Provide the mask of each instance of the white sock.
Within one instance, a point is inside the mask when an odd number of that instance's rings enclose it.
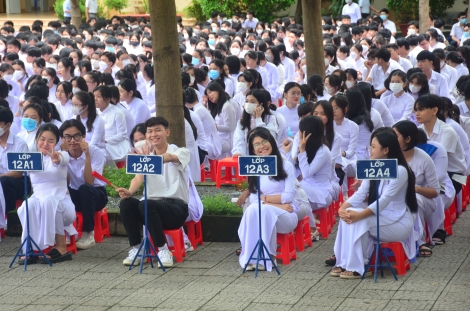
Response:
[[[163,245],[165,246],[159,247],[159,250],[168,250],[168,247],[166,243]]]

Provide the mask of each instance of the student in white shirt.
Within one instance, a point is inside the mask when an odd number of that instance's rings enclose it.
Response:
[[[383,27],[389,30],[390,30],[392,36],[395,37],[397,30],[396,31],[396,26],[394,22],[389,20],[388,18],[389,16],[389,10],[385,8],[380,11],[380,17],[383,21]]]
[[[24,199],[24,182],[22,172],[14,172],[8,171],[7,157],[6,152],[28,152],[28,147],[25,141],[10,131],[14,119],[12,111],[5,107],[0,107],[0,229],[6,227],[5,214],[15,209],[16,205],[16,200]],[[31,183],[28,176],[27,181],[28,192],[31,192]]]
[[[426,76],[430,84],[434,85],[435,89],[435,94],[439,96],[449,97],[448,87],[448,83],[442,75],[438,73],[433,70],[434,62],[436,62],[436,56],[432,52],[423,50],[417,56],[418,66]]]
[[[264,66],[270,74],[271,81],[270,88],[271,98],[275,101],[282,96],[283,89],[285,84],[284,80],[285,74],[285,70],[284,66],[281,61],[278,49],[274,46],[267,48],[266,53],[266,61]]]
[[[429,51],[433,51],[434,49],[438,49],[438,48],[442,49],[446,48],[446,45],[443,43],[438,41],[438,37],[439,35],[436,29],[431,28],[426,31],[426,32],[429,36]]]
[[[208,74],[211,80],[220,79],[224,82],[225,86],[225,92],[231,97],[233,97],[235,93],[235,86],[232,81],[226,74],[224,70],[224,65],[226,65],[223,61],[218,59],[215,59],[210,62],[209,66],[209,70]]]
[[[363,47],[359,44],[355,44],[351,46],[350,51],[350,55],[349,53],[350,58],[354,60],[355,62],[356,68],[361,74],[365,67],[364,62],[365,62],[364,58],[362,56]]]
[[[61,81],[66,81],[70,82],[71,79],[74,75],[74,68],[73,61],[69,58],[61,58],[58,63],[58,67],[57,73]]]
[[[102,149],[105,149],[105,123],[103,119],[99,116],[98,116],[94,99],[88,92],[80,91],[73,95],[72,102],[72,110],[74,115],[76,115],[76,119],[80,121],[85,126],[86,130],[86,134],[85,139],[90,145],[95,146]]]
[[[333,71],[339,68],[339,65],[337,60],[336,51],[333,47],[329,46],[325,46],[324,49],[324,55],[325,75],[327,76],[333,73]]]
[[[155,246],[159,249],[158,255],[164,267],[171,267],[173,263],[173,256],[168,248],[164,230],[172,230],[181,228],[188,217],[188,208],[189,192],[187,180],[186,168],[190,159],[189,152],[186,148],[168,144],[167,138],[170,134],[169,122],[162,117],[153,117],[145,122],[147,140],[150,144],[139,148],[138,152],[142,154],[159,155],[163,157],[163,175],[147,175],[148,219],[148,230]],[[144,202],[132,197],[143,184],[144,175],[136,175],[132,181],[129,189],[121,188],[117,189],[122,199],[120,207],[124,227],[128,236],[131,249],[127,258],[123,260],[123,265],[131,265],[138,250],[141,239],[140,231],[143,223]],[[140,264],[140,258],[136,258],[134,265]]]
[[[404,70],[398,63],[390,61],[391,55],[389,51],[385,48],[380,48],[375,52],[376,64],[374,64],[370,70],[369,75],[365,81],[366,82],[371,82],[376,92],[376,96],[380,97],[379,96],[386,91],[384,84],[385,79],[387,78],[392,71],[397,69]]]
[[[56,97],[58,101],[54,103],[60,115],[61,121],[69,120],[74,117],[72,110],[71,98],[73,94],[72,89],[72,84],[67,81],[63,81],[58,84],[56,91]]]
[[[409,83],[408,87],[409,93],[414,99],[415,100],[419,97],[425,94],[432,94],[431,90],[431,86],[434,90],[434,86],[429,84],[429,83],[426,76],[421,72],[417,72],[409,76]],[[412,117],[415,118],[414,114],[412,114]]]
[[[88,249],[95,245],[94,232],[94,213],[101,210],[107,205],[108,199],[104,182],[91,176],[94,170],[102,175],[106,159],[105,150],[89,144],[86,140],[86,130],[84,125],[78,120],[72,119],[64,122],[60,128],[60,135],[63,141],[61,149],[68,152],[70,159],[68,166],[68,174],[70,178],[70,183],[68,187],[69,192],[76,211],[83,213],[83,233],[81,238],[77,242],[77,248],[82,249]]]
[[[261,78],[261,83],[264,89],[268,90],[269,92],[269,75],[267,70],[263,67],[259,66],[259,60],[257,52],[253,51],[248,51],[250,52],[246,53],[245,58],[246,64],[248,69],[256,70],[259,74]]]
[[[75,209],[67,188],[67,167],[70,158],[67,152],[62,151],[58,152],[54,150],[58,142],[60,137],[58,128],[54,124],[46,123],[41,126],[38,130],[35,139],[36,149],[43,154],[44,170],[40,172],[30,172],[32,186],[34,190],[33,195],[28,199],[29,219],[29,232],[31,236],[41,250],[53,246],[54,248],[46,254],[51,263],[55,263],[72,259],[71,253],[67,252],[66,242],[64,237],[65,233],[76,236],[77,232],[73,226],[76,217]],[[23,228],[22,240],[26,234],[26,213],[25,208],[26,202],[24,202],[18,210],[18,215]],[[47,263],[42,257],[40,263]]]
[[[436,63],[439,62],[440,72],[443,75],[447,75],[448,77],[447,81],[448,85],[448,90],[450,91],[454,90],[457,81],[459,77],[456,69],[446,64],[446,54],[444,50],[439,48],[440,49],[435,49],[434,48],[433,53],[436,57]]]
[[[125,102],[127,104],[129,112],[133,115],[135,124],[142,123],[150,118],[150,112],[148,106],[142,99],[136,88],[136,84],[135,80],[129,79],[124,79],[120,81],[118,86],[120,97],[121,102]]]
[[[325,89],[324,83],[323,82],[323,78],[319,75],[314,74],[310,76],[307,80],[308,86],[309,84],[316,96],[317,101],[324,100],[328,100],[331,98],[331,94],[330,96]]]
[[[234,101],[237,102],[242,110],[246,101],[246,95],[253,87],[254,89],[254,78],[249,72],[245,71],[238,76],[237,90],[236,94],[233,98]]]
[[[357,20],[362,18],[361,9],[359,5],[351,0],[345,0],[345,4],[342,9],[342,16],[347,15],[350,17],[351,23],[357,23]]]
[[[295,65],[294,61],[288,57],[288,53],[286,51],[286,47],[283,43],[276,45],[279,51],[281,62],[283,64],[285,73],[284,76],[284,83],[294,82]]]
[[[27,143],[28,149],[31,153],[36,151],[35,140],[36,134],[39,127],[43,122],[45,112],[42,106],[36,103],[26,104],[21,115],[21,131],[17,135]],[[19,109],[15,116],[15,120],[19,120],[19,115],[21,111]]]
[[[447,64],[457,70],[458,76],[459,77],[464,76],[469,74],[469,70],[468,69],[464,63],[465,63],[464,59],[458,53],[454,51],[447,53],[446,58]]]
[[[299,126],[299,118],[297,110],[300,103],[300,99],[302,94],[301,89],[299,84],[295,82],[290,82],[285,85],[283,96],[285,99],[285,105],[277,109],[277,112],[283,116],[286,122],[286,127],[289,128],[293,136],[297,133]]]
[[[406,75],[403,71],[397,70],[391,73],[384,83],[387,89],[393,93],[386,96],[381,100],[385,103],[393,117],[395,123],[402,120],[410,120],[413,108],[414,102],[414,98],[409,94],[405,92],[407,86],[407,82]]]
[[[283,158],[277,146],[277,142],[267,129],[263,128],[255,128],[249,132],[248,146],[249,154],[260,156],[275,155],[277,158],[277,175],[272,177],[266,176],[260,176],[260,189],[258,189],[256,177],[248,177],[249,186],[248,189],[250,196],[250,204],[245,211],[238,232],[242,246],[242,250],[239,259],[240,266],[244,267],[246,263],[250,260],[250,256],[258,240],[255,232],[258,232],[259,215],[258,210],[258,196],[257,191],[261,192],[261,200],[263,211],[262,215],[263,219],[262,236],[268,250],[270,256],[275,258],[276,254],[276,233],[289,233],[297,226],[298,220],[296,213],[299,209],[294,200],[296,193],[296,184],[295,171],[293,166],[290,162]],[[259,265],[257,269],[271,271],[272,267],[271,261],[266,261],[266,267]],[[248,271],[255,269],[256,261],[251,260],[247,268]]]
[[[124,159],[129,149],[129,144],[127,138],[127,125],[125,121],[125,116],[121,110],[111,103],[111,92],[109,86],[98,86],[93,92],[96,106],[99,114],[103,119],[105,123],[105,144],[107,165],[112,165],[112,161],[119,161]]]
[[[348,279],[355,279],[360,278],[364,272],[365,262],[369,257],[371,248],[367,247],[370,238],[376,238],[379,229],[381,241],[387,242],[400,241],[408,258],[414,258],[416,254],[416,249],[413,228],[413,218],[412,213],[416,213],[418,209],[415,191],[415,177],[405,160],[396,135],[389,129],[373,132],[371,144],[371,159],[398,159],[398,179],[380,181],[378,188],[379,197],[376,196],[376,185],[375,181],[364,180],[358,190],[339,209],[340,222],[334,248],[336,263],[331,273],[332,276]],[[380,228],[377,228],[376,213],[380,213]],[[361,206],[367,199],[367,207]],[[378,211],[376,200],[380,202]],[[370,271],[366,275],[371,276]]]
[[[341,69],[344,70],[351,68],[352,69],[357,70],[355,58],[350,57],[350,50],[348,46],[340,46],[337,51],[337,57],[338,61],[341,65]]]

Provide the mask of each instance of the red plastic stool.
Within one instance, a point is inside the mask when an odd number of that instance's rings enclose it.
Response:
[[[351,186],[355,181],[355,177],[347,177],[348,193],[348,197],[351,197],[354,193],[354,189],[351,188]]]
[[[108,215],[106,207],[99,211],[95,212],[94,219],[94,238],[96,243],[102,243],[104,237],[110,238],[110,231],[109,226]],[[83,216],[82,212],[76,212],[76,219],[75,226],[78,233],[78,237],[81,238],[83,233]]]
[[[0,231],[0,238],[6,238],[5,232],[4,228],[1,228]]]
[[[205,182],[206,180],[206,176],[204,166],[202,163],[200,166],[200,172],[201,182]]]
[[[331,226],[329,216],[328,207],[324,208],[323,208],[316,210],[312,210],[313,214],[321,216],[320,217],[320,224],[318,225],[318,229],[324,239],[328,239],[328,235],[331,231]]]
[[[169,246],[169,248],[172,252],[176,262],[181,262],[183,261],[183,257],[186,257],[186,252],[184,244],[183,230],[181,227],[180,229],[172,230],[164,230],[164,234],[167,235],[171,237],[173,242],[173,246]]]
[[[115,162],[117,168],[120,169],[126,166],[126,161],[122,161],[118,162]]]
[[[16,209],[17,209],[22,205],[23,201],[24,200],[16,200]]]
[[[308,215],[301,220],[299,221],[297,226],[295,230],[295,237],[297,250],[302,253],[305,249],[305,244],[307,244],[307,246],[312,247],[312,240],[310,230],[309,219]]]
[[[330,224],[332,228],[336,222],[335,211],[337,203],[334,200],[329,207],[328,210],[330,217]]]
[[[291,260],[296,260],[297,258],[295,248],[295,241],[293,232],[291,232],[287,234],[282,234],[278,233],[277,236],[277,243],[279,246],[276,251],[276,258],[280,260],[281,260],[284,265],[289,265]]]
[[[195,251],[197,249],[197,245],[203,245],[202,227],[201,222],[202,221],[195,222],[191,220],[184,223],[187,229],[187,235]]]
[[[217,173],[218,161],[217,159],[213,160],[211,160],[209,159],[210,166],[210,170],[209,171],[205,171],[204,169],[205,179],[211,179],[212,182],[215,182],[217,177]]]
[[[406,271],[410,269],[410,263],[404,251],[402,244],[399,242],[390,242],[386,243],[380,243],[385,253],[389,256],[387,256],[393,268],[397,270],[397,275],[406,275]],[[371,269],[373,270],[372,264],[373,266],[375,263],[375,254],[371,261]],[[393,256],[388,254],[391,250],[393,252]],[[382,255],[382,263],[386,260]]]
[[[228,157],[218,161],[217,171],[216,184],[216,188],[220,188],[221,183],[222,184],[237,184],[241,181],[245,179],[238,175],[238,159],[235,157]],[[225,167],[225,174],[226,175],[222,176],[222,168]],[[232,168],[234,168],[236,172],[235,176],[233,176],[232,172]]]
[[[451,213],[450,208],[452,207],[450,207],[445,210],[444,228],[444,229],[448,235],[452,235],[453,233],[451,217]]]
[[[457,211],[457,195],[456,195],[453,202],[452,203],[448,209],[450,210],[450,214],[451,218],[450,218],[453,224],[455,224],[457,216],[456,217]]]
[[[67,245],[67,252],[72,252],[73,254],[77,254],[78,252],[76,245],[76,240],[75,235],[71,235],[73,236],[70,236],[70,240],[68,244]]]

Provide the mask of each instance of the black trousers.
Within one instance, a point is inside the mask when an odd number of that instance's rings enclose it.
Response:
[[[94,187],[86,184],[82,184],[77,191],[69,187],[69,192],[73,203],[74,203],[76,212],[82,212],[83,216],[83,232],[90,232],[94,230],[94,213],[101,210],[105,207],[108,202],[108,199],[105,187]]]
[[[460,192],[462,188],[462,184],[461,184],[458,182],[452,179],[452,177],[454,174],[458,174],[462,175],[459,173],[451,172],[447,172],[449,177],[451,180],[453,184],[454,188],[456,192],[456,195]]]
[[[6,208],[5,209],[5,213],[16,209],[16,200],[24,199],[24,177],[18,178],[14,178],[7,176],[2,176],[0,179],[0,183],[3,189],[5,201]],[[27,176],[27,186],[28,194],[31,194],[32,190],[30,178]]]
[[[155,246],[160,247],[165,246],[166,240],[163,230],[172,230],[181,228],[188,217],[188,204],[181,200],[167,199],[161,200],[148,200],[147,208],[148,222],[148,230]],[[129,239],[130,246],[135,246],[141,243],[141,239],[140,232],[142,224],[144,224],[144,202],[134,198],[122,199],[120,205],[120,210],[122,222]]]

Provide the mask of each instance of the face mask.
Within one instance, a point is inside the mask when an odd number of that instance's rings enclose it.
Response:
[[[128,65],[129,63],[130,65],[130,60],[128,59],[124,59],[122,62],[122,64],[124,67]]]
[[[240,49],[238,48],[231,48],[230,51],[232,55],[238,56],[240,52]]]
[[[387,18],[387,16],[385,15],[380,15],[380,17],[384,22]]]
[[[340,46],[346,46],[345,42],[340,42]]]
[[[248,51],[246,50],[242,50],[239,55],[239,58],[244,58],[244,57]]]
[[[464,36],[466,38],[470,37],[470,35],[467,31],[466,33],[465,31]]]
[[[246,102],[244,106],[244,110],[249,114],[250,114],[250,115],[254,113],[254,111],[258,105],[254,103],[250,103]]]
[[[369,47],[365,45],[362,45],[363,51],[363,53],[366,53],[368,51]]]
[[[189,39],[189,35],[186,33],[184,34],[183,35],[184,39],[187,40]]]
[[[0,128],[0,136],[3,136],[5,132],[5,129],[4,128]]]
[[[242,93],[246,92],[248,89],[248,83],[244,82],[238,82],[237,89]]]
[[[441,61],[440,64],[440,68],[442,68],[446,65],[445,61]]]
[[[73,87],[75,88],[72,88],[72,93],[75,94],[80,91],[81,91],[81,89],[77,87]]]
[[[3,78],[5,81],[10,82],[12,81],[13,77],[13,75],[11,74],[6,74],[8,75],[4,75]]]
[[[197,29],[193,29],[193,31],[194,35],[198,35],[199,34],[199,30]]]
[[[71,108],[73,114],[75,115],[79,115],[84,111],[82,110],[78,107],[72,106],[72,110]]]
[[[234,24],[235,23],[238,23],[238,19],[233,19]]]
[[[132,27],[131,28],[135,30],[135,29],[139,28],[139,25],[132,25]]]
[[[116,79],[115,80],[115,86],[118,86],[121,81],[122,80]]]
[[[334,88],[332,87],[326,87],[325,85],[325,90],[328,94],[332,95],[334,91]]]
[[[115,52],[115,48],[114,47],[106,46],[106,48],[105,49],[110,52],[113,53]]]
[[[23,78],[24,74],[21,70],[15,70],[13,75],[13,79],[17,81],[18,81]]]
[[[76,76],[80,76],[80,72],[79,68],[75,68],[74,71],[74,75]]]
[[[389,86],[390,90],[395,94],[396,94],[400,93],[403,89],[403,84],[401,83],[390,83]]]
[[[326,58],[324,58],[324,65],[327,66],[330,64],[330,60]]]
[[[270,62],[272,62],[274,58],[274,56],[270,54],[266,55],[266,60]]]
[[[303,96],[301,96],[300,100],[300,104],[304,104],[305,102],[305,97]]]
[[[421,89],[421,86],[416,86],[412,84],[409,85],[410,92],[414,94],[418,93]]]
[[[348,79],[345,83],[348,89],[352,87],[353,85],[354,87],[355,82],[354,81],[350,81]]]
[[[342,22],[337,22],[337,26],[340,27],[342,24]]]
[[[87,55],[89,51],[89,49],[87,48],[83,48],[82,51],[83,55]]]
[[[197,66],[199,63],[199,59],[194,57],[193,57],[191,62],[193,66]]]
[[[263,31],[262,29],[256,29],[256,33],[259,35],[261,35]]]
[[[190,76],[190,84],[193,84],[195,80],[195,77],[191,75]]]
[[[408,33],[408,35],[412,35],[416,34],[416,33],[415,29],[408,29],[407,35]]]
[[[351,4],[352,0],[345,0],[346,5],[347,4]]]
[[[212,57],[205,56],[205,58],[206,64],[210,64],[210,63],[212,59]]]
[[[0,46],[0,52],[4,52],[6,48],[4,45],[2,46]]]
[[[213,80],[217,79],[220,75],[219,71],[217,70],[210,70],[208,74],[209,77]]]
[[[139,42],[131,41],[129,42],[130,44],[131,45],[135,47],[139,45]]]
[[[31,131],[35,129],[36,129],[38,121],[35,120],[30,118],[24,118],[21,120],[21,124],[23,128],[27,131]]]
[[[215,42],[215,40],[214,39],[210,39],[209,38],[208,43],[210,46],[214,46]]]
[[[99,36],[101,42],[104,42],[105,38],[105,36]]]
[[[353,52],[350,52],[350,57],[355,60],[356,60],[357,56],[358,56],[357,53]]]
[[[217,32],[217,31],[216,27],[212,27],[212,32]]]
[[[460,20],[462,24],[466,24],[467,23],[467,19],[465,18],[463,18]]]
[[[99,71],[103,71],[107,69],[108,66],[107,63],[103,62],[105,61],[100,61],[99,64]]]
[[[98,60],[93,60],[92,63],[92,67],[95,68],[99,68],[100,66],[100,61]]]

